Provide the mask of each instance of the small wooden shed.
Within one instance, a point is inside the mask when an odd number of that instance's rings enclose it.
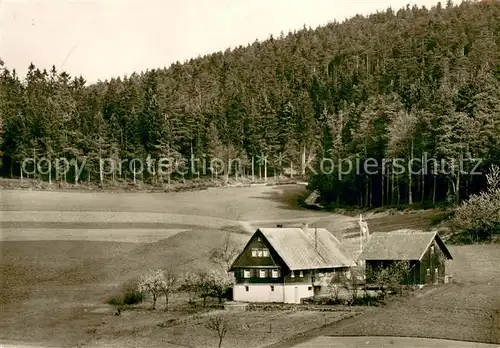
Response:
[[[408,276],[407,283],[412,284],[432,284],[445,283],[446,273],[446,261],[452,260],[452,255],[437,232],[429,232],[409,230],[399,230],[390,232],[373,233],[360,254],[359,259],[365,261],[366,269],[375,271],[381,267],[387,267],[397,261],[406,261],[409,263],[410,271]],[[367,278],[367,282],[372,281]]]

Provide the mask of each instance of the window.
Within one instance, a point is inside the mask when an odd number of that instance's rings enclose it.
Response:
[[[426,272],[429,277],[430,274],[430,268],[427,268]]]
[[[245,291],[249,292],[247,291],[249,291],[249,286],[245,286]]]
[[[274,269],[272,271],[272,278],[277,278],[279,277],[279,273],[278,270]]]
[[[294,278],[295,276],[295,274],[293,270],[291,273],[291,278]]]
[[[270,286],[272,292],[273,290],[274,292],[274,286]]]
[[[269,250],[266,248],[252,248],[252,257],[269,257]]]
[[[250,278],[250,270],[244,270],[244,275],[243,273],[244,278]]]
[[[266,270],[261,269],[259,274],[260,278],[265,278],[266,276]]]
[[[303,271],[300,271],[299,273],[299,277],[303,277],[304,276]]]
[[[431,255],[435,254],[434,253],[434,246],[433,244],[430,248]]]
[[[312,286],[309,286],[308,289],[308,291],[311,291],[312,290]]]

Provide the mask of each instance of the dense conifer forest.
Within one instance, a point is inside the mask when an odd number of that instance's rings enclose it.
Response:
[[[24,78],[9,69],[9,62],[0,62],[0,150],[3,154],[1,175],[25,178],[32,171],[32,162],[26,163],[27,173],[20,172],[24,159],[33,157],[40,168],[33,176],[39,180],[61,180],[76,183],[114,181],[140,181],[161,185],[176,179],[208,178],[229,173],[210,161],[216,158],[227,166],[232,158],[230,177],[244,175],[258,178],[276,175],[306,176],[312,189],[318,189],[324,203],[344,205],[373,206],[422,203],[457,202],[484,187],[484,174],[492,164],[500,164],[500,1],[439,4],[432,8],[406,7],[332,23],[316,29],[306,28],[266,40],[145,72],[133,72],[128,76],[88,85],[83,77],[72,77],[63,71],[39,69],[32,64]],[[66,158],[72,170],[56,179],[55,159]],[[159,158],[171,159],[176,169],[161,175]],[[153,170],[137,171],[135,157]],[[110,171],[111,158],[123,164]],[[417,160],[423,157],[430,160],[425,166]],[[344,167],[349,163],[354,164],[354,171]]]

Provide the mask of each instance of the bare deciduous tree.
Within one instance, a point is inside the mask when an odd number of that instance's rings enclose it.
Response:
[[[178,279],[176,275],[173,271],[169,270],[165,270],[163,273],[163,281],[161,285],[162,289],[162,292],[165,296],[165,310],[168,311],[169,298],[171,294],[178,290],[177,284],[178,280]]]
[[[212,280],[209,273],[201,271],[197,273],[196,284],[196,290],[198,294],[202,297],[203,301],[203,307],[206,307],[206,299],[211,296],[212,296],[213,292],[213,285]]]
[[[192,304],[193,296],[197,291],[198,281],[198,274],[191,272],[187,272],[181,277],[180,282],[180,286],[179,290],[184,291],[188,293],[188,302]]]
[[[239,253],[237,248],[233,244],[230,239],[230,233],[226,232],[225,236],[224,241],[221,247],[213,249],[210,257],[210,261],[214,263],[219,265],[224,271],[224,272],[228,273],[232,263]]]
[[[334,272],[334,273],[330,282],[328,285],[328,289],[330,294],[336,302],[337,301],[339,300],[340,291],[342,287],[342,285],[345,281],[344,278],[344,274],[339,272]]]
[[[229,327],[229,323],[227,319],[224,314],[219,314],[209,318],[205,324],[205,327],[217,333],[219,340],[218,344],[218,348],[220,348],[222,344],[222,342],[228,331]]]
[[[164,284],[163,271],[164,270],[158,269],[156,270],[151,270],[145,275],[141,276],[139,283],[139,287],[140,291],[151,294],[153,302],[151,309],[155,309],[157,298],[163,291]]]
[[[358,298],[360,287],[363,281],[363,276],[364,272],[361,266],[357,265],[350,268],[349,273],[346,277],[343,277],[344,287],[350,292],[352,301],[355,302]]]

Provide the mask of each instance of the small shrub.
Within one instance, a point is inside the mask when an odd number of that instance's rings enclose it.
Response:
[[[127,305],[132,305],[137,304],[143,302],[144,298],[144,297],[143,293],[136,291],[134,292],[125,293],[123,300],[123,303]]]
[[[311,300],[312,298],[302,299],[302,304],[296,304],[274,303],[251,303],[246,310],[251,311],[311,311],[321,311],[328,312],[345,311],[347,308],[339,307],[335,307],[332,305],[346,305],[345,301],[341,300],[337,303],[336,300],[331,299],[326,303],[324,307],[319,307],[317,303],[304,303]]]
[[[367,294],[362,295],[364,296],[357,297],[350,302],[350,305],[355,306],[377,306],[381,304],[381,298],[378,296]]]
[[[141,303],[144,299],[144,294],[139,291],[138,287],[138,283],[137,279],[130,279],[122,285],[119,294],[114,295],[107,299],[106,302],[107,303],[114,306],[132,305],[134,304]]]
[[[340,305],[344,303],[344,301],[340,299],[328,296],[320,296],[316,297],[312,296],[314,297],[310,297],[302,299],[302,303],[304,304],[317,305]]]
[[[120,306],[124,304],[123,299],[121,296],[114,296],[108,299],[107,299],[106,303],[110,305],[116,306]]]

